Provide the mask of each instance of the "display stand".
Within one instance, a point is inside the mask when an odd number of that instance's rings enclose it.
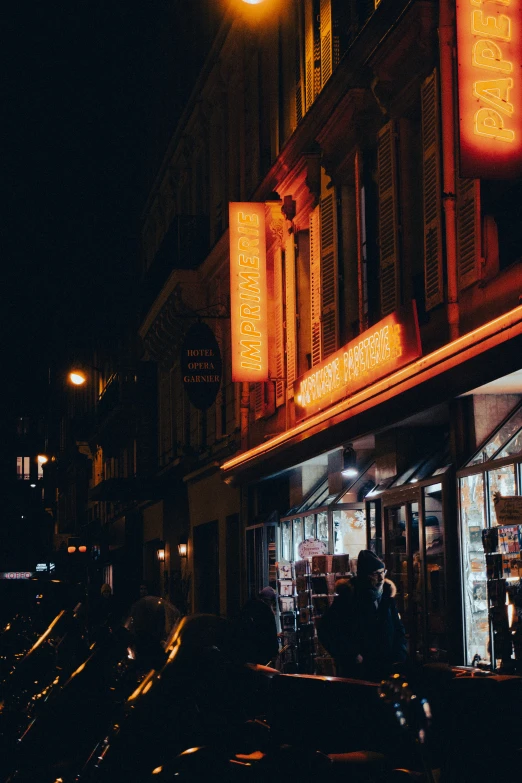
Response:
[[[487,593],[490,629],[492,670],[507,672],[519,671],[522,663],[520,645],[522,613],[522,558],[521,554],[522,536],[522,525],[507,525],[482,530],[482,534],[487,570]]]
[[[282,667],[285,672],[314,673],[332,676],[336,673],[333,660],[317,639],[317,623],[334,600],[336,580],[350,575],[349,554],[338,555],[318,555],[293,562],[283,561],[278,564],[278,603],[283,648],[289,647],[283,655]]]

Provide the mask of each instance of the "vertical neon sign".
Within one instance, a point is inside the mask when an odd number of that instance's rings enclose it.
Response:
[[[267,287],[265,225],[265,203],[235,202],[229,205],[231,308],[232,370],[232,380],[236,382],[259,382],[268,380]]]
[[[508,178],[518,176],[522,171],[522,49],[521,0],[457,0],[458,81],[461,176],[476,178]]]

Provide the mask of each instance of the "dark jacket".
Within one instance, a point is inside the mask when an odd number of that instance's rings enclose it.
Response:
[[[381,599],[377,609],[368,590],[361,588],[355,576],[335,600],[318,623],[317,630],[319,640],[335,660],[337,675],[347,677],[377,681],[389,675],[393,663],[406,661],[407,647],[405,631],[397,609],[394,597],[396,593],[395,585],[389,580],[385,580]],[[362,656],[362,663],[357,662],[357,656]]]
[[[257,663],[265,665],[277,655],[279,648],[275,615],[269,605],[259,598],[253,598],[248,600],[242,608],[239,620],[239,642],[245,660],[252,663]]]

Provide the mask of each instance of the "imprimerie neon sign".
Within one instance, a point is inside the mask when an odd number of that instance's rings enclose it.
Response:
[[[296,419],[302,419],[319,411],[367,386],[421,356],[421,348],[415,303],[413,301],[410,306],[397,311],[383,319],[298,379],[294,385],[294,398],[296,410]]]
[[[460,144],[460,173],[462,177],[481,178],[508,178],[522,174],[522,23],[521,16],[522,0],[457,0],[458,87]]]
[[[268,380],[267,289],[265,223],[265,203],[239,202],[229,204],[230,265],[231,299],[232,375],[232,381],[260,382]]]

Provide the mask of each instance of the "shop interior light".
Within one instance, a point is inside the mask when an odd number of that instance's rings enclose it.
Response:
[[[357,477],[359,473],[357,469],[357,457],[356,453],[351,444],[344,449],[343,454],[343,468],[341,472],[343,476],[349,478],[353,478]]]

